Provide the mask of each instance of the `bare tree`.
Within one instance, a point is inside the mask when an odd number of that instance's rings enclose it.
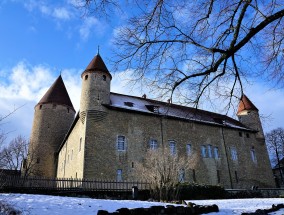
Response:
[[[276,129],[275,129],[266,134],[266,139],[267,147],[272,157],[271,159],[273,164],[278,164],[280,168],[281,166],[280,160],[284,158],[284,129],[282,128],[278,128]],[[278,171],[280,172],[280,178],[282,183],[284,183],[283,178],[284,178],[283,175],[282,171]]]
[[[153,185],[153,189],[159,190],[159,196],[161,200],[167,200],[168,196],[168,192],[172,189],[180,182],[184,182],[185,178],[185,172],[192,168],[196,156],[193,153],[190,157],[188,156],[181,156],[172,151],[168,147],[163,147],[153,150],[148,150],[142,162],[137,165],[136,170],[137,177],[141,178],[141,179],[151,183]]]
[[[13,170],[20,170],[21,165],[24,159],[26,158],[27,154],[28,147],[28,143],[22,136],[18,136],[12,140],[8,146],[3,148],[0,153],[0,164],[1,168]]]
[[[97,15],[98,9],[107,13],[106,7],[114,9],[118,5],[121,11],[127,13],[127,23],[115,31],[114,48],[115,55],[114,62],[118,69],[134,69],[132,80],[136,83],[147,83],[155,92],[159,92],[159,96],[166,97],[177,95],[181,102],[198,105],[200,99],[213,94],[219,98],[227,99],[228,108],[232,103],[232,99],[240,97],[243,91],[242,84],[249,77],[254,77],[258,75],[265,79],[281,86],[284,84],[284,57],[283,53],[284,43],[283,19],[284,13],[284,2],[280,0],[267,1],[255,0],[182,0],[178,1],[170,0],[138,1],[96,0],[81,0],[82,6],[94,15]]]

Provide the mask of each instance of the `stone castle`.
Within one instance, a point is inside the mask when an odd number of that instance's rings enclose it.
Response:
[[[143,160],[147,150],[154,150],[162,146],[168,147],[175,156],[191,156],[195,154],[195,165],[190,168],[184,170],[183,181],[215,185],[219,184],[227,188],[247,188],[253,185],[261,187],[273,187],[274,183],[258,110],[244,94],[241,98],[237,114],[239,121],[223,115],[189,107],[148,99],[144,96],[138,97],[110,92],[112,76],[99,54],[93,58],[81,76],[82,82],[80,109],[76,114],[64,84],[60,75],[35,107],[34,119],[30,141],[28,160],[33,162],[31,174],[44,177],[122,180],[137,180],[134,173],[136,165]]]

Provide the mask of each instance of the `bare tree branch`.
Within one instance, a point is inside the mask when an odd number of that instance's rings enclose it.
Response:
[[[232,98],[239,98],[243,92],[243,83],[245,79],[261,72],[252,70],[242,62],[249,62],[248,52],[252,49],[261,50],[262,54],[257,53],[255,61],[264,68],[261,73],[263,77],[278,84],[284,84],[284,57],[283,53],[284,47],[284,33],[283,28],[284,4],[282,0],[276,0],[271,2],[254,0],[226,0],[222,1],[214,0],[195,0],[189,1],[157,0],[148,2],[140,1],[127,1],[123,2],[98,0],[85,0],[87,11],[91,4],[98,9],[101,4],[103,8],[116,6],[129,5],[134,9],[128,15],[127,24],[118,29],[114,42],[114,63],[116,69],[134,69],[133,83],[137,83],[152,80],[147,82],[148,86],[162,97],[171,97],[178,93],[187,91],[184,97],[188,103],[192,103],[197,106],[202,97],[214,90],[219,95],[228,96],[228,107],[232,102]],[[230,86],[231,89],[224,92],[222,86]]]

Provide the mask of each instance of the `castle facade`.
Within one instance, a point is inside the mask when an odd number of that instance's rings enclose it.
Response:
[[[82,83],[80,109],[76,114],[62,79],[60,75],[35,107],[35,111],[30,143],[28,160],[33,160],[32,174],[47,177],[122,180],[138,180],[136,166],[144,160],[147,150],[154,150],[160,147],[168,147],[174,156],[182,156],[189,159],[195,154],[194,161],[190,168],[184,169],[183,181],[216,185],[220,184],[226,188],[248,188],[253,185],[261,187],[275,187],[258,110],[244,94],[239,104],[237,115],[239,121],[223,115],[189,107],[148,99],[144,96],[140,97],[119,94],[110,92],[112,77],[100,55],[96,55],[81,75]]]

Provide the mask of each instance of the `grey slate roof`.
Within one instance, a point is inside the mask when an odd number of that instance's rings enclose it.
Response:
[[[244,125],[238,121],[225,115],[215,113],[198,109],[180,105],[173,104],[145,98],[114,93],[110,94],[111,105],[105,105],[106,107],[114,109],[118,109],[126,111],[132,111],[139,112],[145,114],[149,114],[160,115],[175,118],[182,120],[186,120],[215,125],[240,129],[253,131],[252,129],[248,128]]]

